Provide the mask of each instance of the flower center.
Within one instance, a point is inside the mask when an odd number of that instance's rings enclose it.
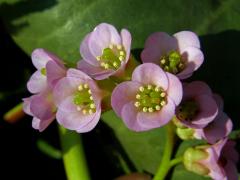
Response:
[[[113,45],[111,44],[110,46],[104,49],[103,48],[102,54],[101,56],[97,56],[96,59],[100,62],[100,66],[104,68],[105,69],[111,69],[115,70],[119,68],[121,66],[121,62],[125,60],[126,56],[126,53],[123,46],[121,45]]]
[[[43,68],[40,70],[42,75],[46,76],[46,72],[47,74],[46,69],[47,68]]]
[[[160,87],[158,87],[150,84],[145,86],[140,86],[139,89],[138,94],[137,92],[136,97],[135,106],[140,109],[144,112],[153,112],[161,110],[162,107],[166,104],[167,104],[166,96],[167,96],[166,92]]]
[[[92,93],[88,85],[89,84],[81,84],[78,86],[78,90],[75,94],[73,100],[73,102],[76,106],[78,111],[82,111],[83,114],[92,114],[96,112],[96,108],[95,104],[93,100]]]
[[[181,60],[181,56],[179,52],[175,51],[171,51],[166,55],[162,56],[160,59],[160,66],[166,71],[171,73],[176,74],[182,71],[185,67],[185,65],[182,59]]]
[[[196,115],[197,115],[199,111],[199,107],[197,103],[193,100],[187,100],[189,101],[184,101],[183,104],[182,102],[178,108],[176,115],[179,120],[181,120],[192,121]]]

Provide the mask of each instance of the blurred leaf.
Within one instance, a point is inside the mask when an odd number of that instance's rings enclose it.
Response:
[[[103,121],[109,125],[109,126],[115,130],[115,134],[124,148],[129,157],[139,171],[143,171],[143,170],[148,172],[155,173],[156,170],[161,160],[161,157],[163,150],[165,142],[165,130],[162,128],[160,128],[153,130],[145,132],[134,132],[130,130],[124,125],[122,120],[116,117],[116,116],[113,111],[109,111],[102,116]]]
[[[37,142],[37,146],[40,151],[46,155],[47,155],[52,158],[57,159],[61,159],[62,157],[62,155],[61,150],[59,150],[54,147],[44,140],[40,139]]]

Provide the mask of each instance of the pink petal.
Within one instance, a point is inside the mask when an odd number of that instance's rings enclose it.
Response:
[[[77,111],[77,107],[74,103],[73,101],[74,97],[73,95],[66,97],[60,104],[58,107],[58,109],[64,112],[70,112],[68,113],[75,112]]]
[[[67,77],[71,77],[81,79],[83,81],[87,81],[92,80],[88,75],[81,71],[73,68],[70,68],[67,72]]]
[[[197,116],[197,117],[194,118],[194,121],[191,122],[199,127],[199,128],[204,127],[209,123],[214,120],[218,113],[218,108],[216,103],[213,98],[207,95],[202,95],[195,98],[195,99],[199,106],[200,111]]]
[[[92,54],[96,57],[101,55],[103,49],[109,47],[110,44],[121,44],[121,38],[115,27],[109,24],[103,23],[97,26],[91,34],[89,38],[89,48]]]
[[[149,113],[139,112],[137,116],[137,122],[139,125],[140,126],[145,127],[145,130],[153,129],[154,128],[158,128],[163,126],[169,122],[173,117],[175,113],[175,103],[169,98],[167,99],[168,103],[164,106],[163,107],[160,111],[157,111],[153,113]]]
[[[204,82],[200,81],[194,81],[190,83],[185,83],[183,86],[184,96],[183,94],[184,99],[187,99],[195,97],[201,95],[205,95],[203,94],[207,95],[212,96],[212,92],[208,85]]]
[[[168,88],[168,79],[166,73],[158,66],[154,64],[150,63],[145,63],[141,65],[140,65],[133,71],[132,78],[133,81],[136,81],[142,84],[149,85],[147,84],[155,85],[161,87],[165,90],[169,89]]]
[[[161,56],[167,54],[169,51],[178,49],[177,48],[177,43],[176,39],[170,36],[166,33],[162,32],[158,32],[151,34],[148,38],[145,43],[145,46],[143,51],[141,54],[141,58],[144,63],[146,63],[150,62],[158,64]]]
[[[134,131],[140,132],[138,131],[144,131],[145,129],[145,127],[141,126],[137,121],[137,117],[138,111],[136,107],[134,105],[134,101],[131,101],[124,105],[121,112],[121,116],[123,121],[128,128]]]
[[[231,120],[226,114],[222,112],[220,116],[219,114],[218,117],[214,119],[214,121],[207,126],[207,127],[203,129],[204,135],[208,142],[212,144],[221,139],[224,138],[231,132],[232,128],[232,124]]]
[[[204,58],[202,51],[197,48],[193,47],[189,47],[181,51],[181,55],[184,60],[185,60],[186,64],[186,68],[181,72],[178,75],[179,78],[182,79],[190,74],[191,74],[200,67],[203,62]]]
[[[171,97],[171,98],[174,102],[176,106],[179,105],[182,99],[183,93],[182,83],[179,80],[175,75],[168,73],[166,73],[169,81],[169,84],[167,92],[168,96]]]
[[[89,48],[89,38],[91,33],[87,35],[86,35],[80,46],[80,51],[81,55],[84,60],[85,61],[90,64],[97,67],[99,66],[99,62],[96,60],[96,56],[93,55]]]
[[[46,76],[41,73],[40,71],[36,71],[30,78],[28,82],[27,81],[27,86],[28,90],[32,93],[38,93],[46,89],[47,87],[47,83]]]
[[[113,109],[119,117],[121,114],[123,106],[131,101],[133,101],[136,99],[136,95],[141,84],[137,83],[139,82],[126,81],[126,82],[121,83],[117,86],[115,88],[112,93],[111,100],[111,104]]]
[[[45,68],[48,61],[54,61],[58,63],[59,64],[63,64],[59,58],[53,54],[47,51],[48,50],[40,49],[35,49],[32,54],[32,61],[35,67],[39,70],[42,70],[40,69]]]
[[[125,63],[127,63],[129,59],[130,55],[131,46],[131,42],[132,40],[130,32],[126,29],[122,29],[121,32],[122,45],[123,45],[126,51],[126,59]]]
[[[53,122],[54,118],[47,120],[41,120],[35,117],[34,117],[32,121],[32,127],[35,129],[40,131],[41,133],[43,131]]]
[[[238,177],[238,172],[236,164],[230,160],[228,160],[226,166],[224,168],[226,174],[226,178],[229,180],[236,180],[240,179]]]
[[[46,65],[47,78],[47,82],[48,82],[50,88],[53,89],[58,81],[66,75],[66,70],[64,69],[60,66],[54,61],[49,61]]]
[[[222,97],[218,94],[214,94],[212,95],[214,99],[218,106],[219,110],[223,111],[223,107],[224,105]]]
[[[111,70],[106,70],[100,67],[93,66],[86,62],[87,61],[82,60],[78,62],[78,69],[88,74],[92,77],[97,80],[101,80],[105,79],[111,75],[115,71]]]
[[[42,120],[47,120],[53,118],[55,115],[54,110],[55,112],[55,106],[52,101],[51,95],[47,92],[42,93],[34,96],[33,95],[31,99],[30,110],[34,116]]]
[[[200,48],[200,42],[198,36],[194,33],[190,31],[182,31],[180,32],[179,32],[173,35],[177,40],[178,44],[178,47],[180,51],[186,48],[191,46],[193,47]]]
[[[23,102],[23,111],[27,114],[33,116],[31,111],[30,110],[31,97],[33,96],[26,98],[23,99],[24,104]]]

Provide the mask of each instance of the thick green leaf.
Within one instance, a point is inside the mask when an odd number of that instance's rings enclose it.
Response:
[[[122,120],[117,117],[116,116],[113,111],[109,111],[102,116],[102,118],[109,126],[115,130],[115,134],[124,148],[130,159],[134,164],[138,170],[143,171],[143,170],[148,172],[155,173],[161,159],[162,154],[165,142],[165,130],[162,128],[160,128],[153,130],[145,132],[141,132],[139,133],[131,131],[124,125]]]

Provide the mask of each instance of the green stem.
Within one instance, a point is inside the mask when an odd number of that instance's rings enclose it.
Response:
[[[171,167],[171,166],[170,162],[174,145],[174,136],[175,136],[173,124],[171,123],[169,123],[169,124],[165,126],[167,130],[167,135],[165,147],[162,159],[158,169],[153,179],[154,180],[164,180],[167,174]]]
[[[171,166],[169,167],[172,167],[176,165],[177,164],[181,163],[183,161],[183,157],[181,156],[179,157],[178,157],[174,159],[171,160],[169,165]]]
[[[59,126],[59,132],[60,138],[63,154],[63,159],[66,175],[68,180],[90,180],[90,178],[85,157],[83,148],[80,136],[79,134],[73,131],[70,131],[66,129],[61,126]]]

